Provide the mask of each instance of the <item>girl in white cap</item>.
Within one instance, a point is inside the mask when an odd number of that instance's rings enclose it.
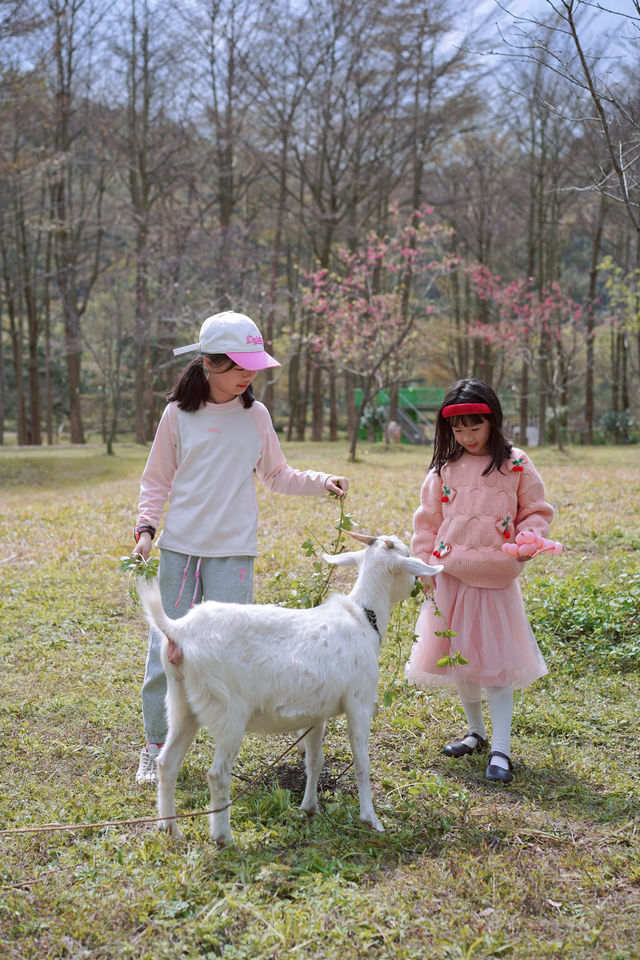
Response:
[[[258,510],[253,471],[269,491],[317,496],[328,491],[343,497],[348,488],[348,479],[311,470],[298,471],[287,464],[266,406],[254,399],[252,383],[258,370],[281,365],[265,351],[259,330],[249,317],[229,310],[206,319],[201,328],[198,343],[174,349],[176,355],[198,350],[200,355],[185,368],[170,393],[142,477],[135,533],[136,551],[147,559],[168,499],[169,505],[157,543],[160,549],[159,582],[166,614],[175,619],[185,614],[192,605],[203,600],[253,603],[253,567],[257,549]],[[156,781],[156,758],[165,738],[167,727],[164,704],[166,681],[160,658],[160,635],[151,629],[142,694],[143,720],[147,745],[142,749],[136,780],[140,783]]]

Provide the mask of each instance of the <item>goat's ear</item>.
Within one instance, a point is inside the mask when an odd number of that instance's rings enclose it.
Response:
[[[323,558],[328,564],[343,566],[359,566],[366,551],[362,550],[330,555],[326,554],[323,554]]]
[[[434,576],[444,569],[442,564],[434,565],[428,565],[418,558],[412,557],[398,557],[398,564],[407,572],[417,576]]]

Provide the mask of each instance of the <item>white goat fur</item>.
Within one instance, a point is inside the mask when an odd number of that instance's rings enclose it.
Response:
[[[202,602],[176,621],[165,616],[157,583],[140,583],[139,592],[150,624],[164,634],[162,657],[168,683],[166,700],[169,732],[158,759],[158,809],[160,828],[180,837],[175,818],[175,786],[182,761],[198,729],[206,726],[215,742],[215,759],[208,773],[212,809],[226,808],[210,815],[210,834],[220,845],[231,842],[229,805],[231,770],[246,730],[263,734],[312,729],[305,739],[306,788],[300,809],[311,815],[316,811],[318,781],[323,761],[322,736],[324,720],[346,713],[359,795],[361,820],[380,832],[384,829],[374,811],[371,794],[368,747],[370,720],[376,709],[380,637],[384,637],[393,605],[410,594],[416,576],[432,576],[442,569],[410,556],[408,548],[396,537],[355,537],[370,545],[364,550],[324,557],[329,563],[358,567],[358,579],[348,596],[334,594],[315,609],[290,609],[272,605]],[[168,659],[169,636],[183,659],[176,667]],[[380,634],[371,624],[364,609],[374,611]]]

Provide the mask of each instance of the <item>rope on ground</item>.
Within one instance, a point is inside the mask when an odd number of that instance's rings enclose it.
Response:
[[[190,818],[223,812],[244,795],[257,783],[262,779],[266,772],[280,762],[314,727],[309,727],[282,753],[274,760],[268,764],[238,793],[234,799],[221,808],[196,811],[164,817],[146,817],[123,820],[117,820],[66,825],[54,824],[0,830],[0,836],[6,836],[47,832],[72,832],[87,829],[102,829],[115,826],[127,826]]]

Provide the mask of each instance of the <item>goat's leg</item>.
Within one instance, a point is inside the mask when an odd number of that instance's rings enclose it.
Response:
[[[311,816],[317,811],[317,786],[324,759],[322,744],[326,724],[317,723],[307,734],[302,742],[305,743],[305,754],[306,786],[304,796],[299,809]]]
[[[304,756],[306,749],[307,736],[306,736],[296,744],[296,748],[299,753]],[[327,721],[324,721],[322,726],[323,732],[323,738],[326,736],[328,727]],[[297,732],[299,736],[304,732],[302,728],[295,732]]]
[[[176,816],[175,791],[178,774],[187,751],[199,728],[199,723],[185,705],[177,718],[174,714],[165,743],[158,757],[157,763],[158,775],[158,789],[157,794],[158,814],[161,819],[158,827],[180,840],[182,834],[175,819],[164,819]]]
[[[360,806],[360,819],[377,831],[384,832],[384,827],[377,817],[373,807],[370,779],[369,743],[370,723],[370,717],[366,711],[359,707],[347,711],[348,729],[358,789]]]
[[[210,731],[216,742],[214,760],[208,774],[211,802],[211,806],[214,811],[210,815],[210,835],[220,847],[232,843],[232,836],[230,826],[230,783],[232,766],[240,749],[245,729],[245,723],[227,724],[222,728],[218,727]]]

